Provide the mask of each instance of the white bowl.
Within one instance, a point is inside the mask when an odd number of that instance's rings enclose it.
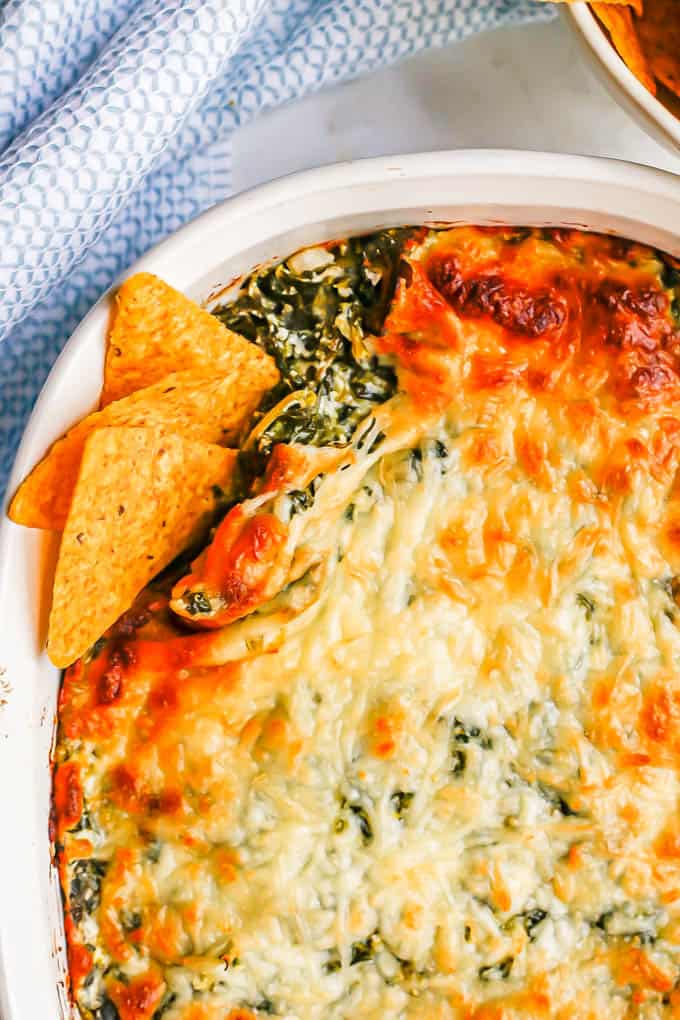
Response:
[[[581,2],[567,5],[563,12],[582,45],[582,52],[616,100],[624,107],[645,130],[676,155],[680,155],[680,99],[671,96],[667,105],[651,94],[632,72],[619,55],[587,3]]]
[[[429,222],[463,222],[574,226],[618,233],[680,255],[680,187],[673,175],[621,162],[573,156],[493,151],[462,151],[383,158],[339,165],[298,174],[248,192],[211,210],[146,255],[131,269],[155,272],[196,299],[205,301],[220,287],[258,263],[314,242],[389,225]],[[49,754],[53,738],[59,675],[42,650],[53,540],[43,534],[15,526],[5,519],[0,526],[0,666],[5,666],[4,707],[0,708],[0,777],[2,832],[0,843],[0,1015],[6,1020],[50,1020],[71,1015],[65,988],[62,918],[58,884],[50,865],[48,830],[50,783]],[[81,323],[56,363],[34,409],[15,462],[10,492],[61,432],[95,405],[100,390],[110,295],[105,295]]]

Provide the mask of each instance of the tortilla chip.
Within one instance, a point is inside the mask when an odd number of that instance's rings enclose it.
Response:
[[[627,6],[632,7],[635,12],[638,16],[642,16],[643,4],[643,0],[610,0],[610,6]],[[547,0],[547,2],[561,2],[574,3],[581,2],[581,0]]]
[[[62,669],[77,659],[112,625],[153,577],[182,551],[207,523],[216,501],[213,485],[229,493],[233,484],[237,452],[213,445],[191,442],[177,436],[160,436],[152,428],[104,428],[92,433],[86,441],[81,467],[58,558],[48,636],[48,653],[53,663]]]
[[[677,0],[645,0],[644,18],[637,23],[638,32],[644,54],[652,72],[657,80],[680,97],[680,5]]]
[[[633,20],[633,16],[629,8],[625,8],[613,3],[592,3],[592,9],[609,34],[612,43],[619,55],[639,81],[654,95],[656,91],[656,84],[644,56]]]
[[[177,372],[150,386],[109,405],[101,411],[90,414],[53,445],[45,457],[22,483],[10,504],[8,514],[14,522],[31,527],[61,530],[66,521],[86,439],[94,430],[113,426],[150,427],[158,437],[175,434],[190,440],[228,445],[236,441],[271,382],[267,367],[260,364],[246,366],[242,356],[237,354],[227,375],[217,377],[198,375],[193,371]]]
[[[255,345],[229,330],[214,316],[155,276],[140,272],[121,284],[117,297],[117,309],[109,337],[106,356],[101,407],[154,383],[179,369],[218,373],[231,371],[237,361],[245,378],[252,372],[268,380],[268,389],[278,380],[278,372],[272,359]]]

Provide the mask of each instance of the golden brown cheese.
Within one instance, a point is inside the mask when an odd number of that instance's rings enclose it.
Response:
[[[289,564],[301,557],[308,566],[216,630],[193,633],[170,612],[166,590],[150,589],[90,656],[67,671],[62,689],[54,790],[55,832],[65,898],[72,983],[82,1013],[103,1020],[232,1020],[271,1015],[297,1020],[356,1018],[507,1020],[514,1017],[651,1018],[680,1015],[680,585],[680,504],[677,493],[680,369],[672,262],[637,244],[576,232],[469,228],[426,233],[411,250],[378,348],[396,357],[402,393],[378,409],[368,430],[320,480],[312,507],[292,517],[288,492],[309,475],[306,459],[285,458],[246,513],[276,520]],[[223,568],[250,577],[248,559],[221,561],[219,540],[207,553],[216,579]]]

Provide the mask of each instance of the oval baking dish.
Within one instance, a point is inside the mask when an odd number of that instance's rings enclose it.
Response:
[[[680,187],[676,177],[648,168],[600,159],[522,152],[464,151],[381,158],[301,173],[248,192],[207,212],[140,260],[134,269],[155,273],[195,299],[206,303],[226,284],[258,264],[318,242],[388,226],[428,223],[460,223],[570,226],[623,235],[680,256]],[[60,676],[43,651],[47,587],[44,583],[55,550],[48,536],[3,521],[0,530],[0,601],[2,625],[0,648],[0,771],[4,829],[0,852],[0,1013],[5,1020],[75,1016],[68,999],[64,961],[64,943],[58,883],[49,863],[50,753]],[[54,439],[95,404],[101,382],[111,295],[105,295],[78,327],[54,367],[33,412],[18,453],[8,492],[13,490]]]

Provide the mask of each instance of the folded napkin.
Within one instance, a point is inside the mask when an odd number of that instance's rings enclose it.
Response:
[[[229,140],[233,130],[265,109],[428,48],[441,46],[492,26],[552,18],[551,7],[528,0],[58,0],[6,0],[0,7],[0,341],[0,490],[1,494],[25,421],[54,358],[82,316],[116,276],[146,249],[230,192]]]

